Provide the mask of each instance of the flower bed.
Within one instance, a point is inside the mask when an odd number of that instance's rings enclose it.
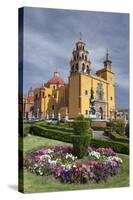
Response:
[[[45,147],[33,152],[25,157],[24,162],[24,163],[25,168],[34,173],[41,176],[53,176],[57,179],[64,183],[86,183],[89,181],[93,181],[97,182],[102,181],[107,181],[107,179],[111,176],[117,175],[118,174],[120,170],[122,165],[122,161],[111,148],[88,148],[88,152],[87,156],[83,159],[78,161],[77,157],[73,156],[72,152],[73,150],[71,146],[63,145],[58,145],[60,146],[46,147]]]

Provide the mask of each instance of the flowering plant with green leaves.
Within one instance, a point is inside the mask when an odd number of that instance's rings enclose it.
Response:
[[[86,158],[78,161],[77,157],[73,156],[73,149],[71,146],[63,145],[58,145],[60,146],[45,147],[33,152],[25,157],[24,161],[24,165],[27,170],[31,171],[31,172],[41,176],[46,176],[51,175],[55,177],[57,179],[64,183],[86,183],[89,181],[96,181],[94,182],[106,181],[111,176],[118,174],[121,168],[122,164],[122,159],[118,157],[114,151],[110,148],[88,148],[88,153]]]

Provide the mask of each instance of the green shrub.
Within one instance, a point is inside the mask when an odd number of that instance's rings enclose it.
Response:
[[[118,134],[119,133],[113,132],[110,134],[110,138],[117,141],[129,143],[129,138],[128,140],[127,136]]]
[[[71,133],[65,133],[61,131],[49,129],[44,128],[38,125],[32,125],[30,128],[30,132],[31,134],[39,136],[44,137],[51,139],[57,140],[74,144],[76,153],[77,151],[78,150],[79,152],[79,156],[81,151],[80,149],[82,149],[82,143],[85,143],[84,139],[82,139],[80,140],[84,142],[81,142],[79,141],[79,137],[84,138],[87,142],[87,145],[83,144],[86,146],[90,144],[95,147],[106,147],[114,149],[115,152],[125,154],[129,154],[129,145],[126,143],[119,142],[113,141],[107,141],[95,139],[91,139],[91,135],[91,134],[83,136],[74,135]],[[81,147],[80,147],[79,143],[80,144],[81,143]],[[76,139],[77,137],[78,139]],[[88,141],[86,140],[90,140]],[[82,153],[81,155],[83,155]],[[91,143],[90,141],[91,140]],[[79,148],[79,151],[78,149]]]
[[[108,127],[104,130],[104,134],[108,136],[110,136],[110,135],[112,132],[112,128],[111,127]]]
[[[40,125],[45,128],[57,130],[71,133],[74,131],[73,128],[66,127],[54,125],[49,125],[51,126],[47,125]]]
[[[29,133],[30,129],[29,131],[30,127],[31,126],[26,126],[28,127],[24,127],[23,130],[23,137],[26,137]]]
[[[125,131],[125,135],[129,138],[129,121],[126,125]]]
[[[19,124],[19,135],[22,137],[26,137],[29,133],[30,125],[28,124],[21,124],[23,123]]]
[[[77,118],[77,120],[84,120],[84,118],[85,120],[84,115],[80,114]]]
[[[110,126],[112,127],[113,131],[114,131],[120,134],[124,134],[125,132],[125,123],[123,119],[115,119],[117,120],[112,120],[114,121],[110,122]]]
[[[74,132],[76,135],[85,135],[89,133],[90,123],[89,121],[85,119],[83,115],[81,115],[73,122],[73,126]]]
[[[44,137],[51,139],[57,140],[65,142],[72,143],[72,141],[71,137],[72,133],[65,133],[65,132],[54,129],[50,129],[43,127],[42,127],[38,125],[33,125],[32,127],[31,125],[30,132],[31,134],[39,136]]]
[[[125,154],[127,154],[128,156],[129,152],[129,145],[125,143],[118,142],[112,141],[107,141],[95,139],[92,139],[91,142],[91,146],[94,147],[101,147],[106,148],[106,147],[110,148],[109,147],[113,149],[115,152]]]
[[[93,129],[91,128],[89,128],[89,136],[90,134],[92,139],[93,136]]]
[[[73,123],[75,122],[71,121],[66,121],[64,124],[64,126],[69,128],[73,128]]]
[[[73,154],[79,158],[82,158],[87,155],[88,147],[90,144],[91,139],[91,135],[82,135],[84,136],[78,135],[74,135],[72,136],[73,150]]]

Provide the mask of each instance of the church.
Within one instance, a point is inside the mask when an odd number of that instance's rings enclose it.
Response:
[[[91,62],[89,57],[89,53],[84,42],[83,42],[81,38],[76,43],[74,48],[72,52],[72,57],[70,61],[70,73],[68,79],[68,83],[65,83],[58,72],[54,72],[53,77],[43,84],[42,86],[31,91],[31,93],[34,98],[34,104],[32,103],[31,111],[33,116],[37,118],[46,119],[56,118],[61,119],[63,118],[68,119],[72,119],[76,118],[79,114],[83,114],[86,118],[93,117],[103,120],[114,119],[116,111],[115,86],[115,75],[112,69],[112,61],[110,60],[108,50],[107,50],[103,64],[103,67],[94,74],[91,73]]]

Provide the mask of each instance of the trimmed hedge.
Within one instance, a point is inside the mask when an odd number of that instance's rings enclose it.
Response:
[[[73,125],[74,121],[66,121],[64,124],[65,126],[69,128],[73,128]]]
[[[73,132],[73,128],[62,127],[54,125],[49,125],[43,124],[45,125],[41,124],[42,127],[50,129],[54,129],[55,131],[55,129],[60,131],[72,133]]]
[[[42,127],[38,125],[34,125],[30,127],[30,132],[31,134],[39,136],[44,137],[51,139],[57,140],[65,142],[72,143],[73,141],[73,139],[74,135],[69,133],[65,133],[57,130],[47,129]],[[114,141],[108,141],[93,139],[92,137],[91,142],[91,146],[100,147],[109,147],[113,149],[118,153],[127,154],[129,154],[129,145],[127,143],[123,143]]]
[[[118,134],[118,133],[113,132],[110,134],[110,138],[113,140],[121,142],[129,143],[129,140],[126,136]]]
[[[92,139],[91,142],[91,146],[96,147],[104,147],[102,148],[108,147],[112,148],[115,152],[125,154],[127,154],[128,156],[129,152],[129,145],[125,143],[118,142],[112,141],[106,141],[102,140]]]
[[[71,138],[72,136],[73,150],[73,154],[79,158],[82,158],[87,155],[88,147],[90,144],[91,139],[91,135],[82,135],[84,136],[78,135],[72,135]]]
[[[49,129],[44,127],[42,127],[38,125],[34,125],[30,127],[30,132],[31,134],[39,136],[44,137],[51,139],[58,140],[65,142],[72,143],[71,135],[73,134],[63,132],[58,130]]]
[[[107,127],[104,131],[104,135],[110,136],[110,135],[112,132],[112,128],[111,127]]]
[[[22,137],[26,137],[29,133],[30,129],[30,125],[28,124],[19,124],[19,135]]]

